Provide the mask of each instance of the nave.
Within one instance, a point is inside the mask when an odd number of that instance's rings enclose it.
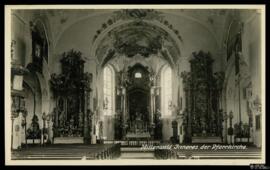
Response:
[[[264,120],[265,116],[264,103],[264,85],[262,39],[262,14],[259,9],[119,9],[52,9],[15,9],[10,11],[11,22],[10,27],[10,56],[4,56],[10,60],[10,87],[7,91],[10,98],[10,104],[6,112],[7,148],[10,148],[12,160],[76,160],[169,159],[260,159],[264,146]],[[210,149],[200,150],[151,149],[146,151],[140,148],[144,145],[163,146],[161,145],[200,146],[204,144],[237,145],[249,146],[244,150],[232,150],[226,149],[215,151]]]

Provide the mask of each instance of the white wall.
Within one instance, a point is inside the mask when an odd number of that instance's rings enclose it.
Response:
[[[261,41],[260,15],[256,14],[247,19],[242,17],[242,22],[244,23],[242,35],[242,54],[241,58],[243,65],[240,64],[241,76],[240,88],[241,96],[241,118],[243,123],[248,123],[248,101],[254,101],[257,95],[261,100],[262,92],[262,83],[261,62]],[[230,59],[226,64],[226,70],[225,70],[227,78],[225,82],[226,92],[226,109],[228,115],[231,110],[234,116],[233,120],[233,124],[239,122],[239,87],[235,83],[235,76],[234,55],[232,55]],[[253,128],[252,140],[256,146],[261,146],[261,130],[255,131],[255,115],[258,113],[252,110],[253,118]],[[252,98],[244,98],[244,91],[250,82],[252,86]],[[229,126],[229,119],[228,121],[228,128]]]

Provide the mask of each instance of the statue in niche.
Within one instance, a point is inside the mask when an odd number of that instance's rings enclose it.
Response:
[[[124,80],[123,81],[123,86],[126,87],[127,87],[132,84],[132,83],[129,78],[129,76],[127,72],[124,72],[123,75]]]
[[[225,73],[223,72],[217,72],[213,74],[213,76],[215,79],[216,83],[216,87],[218,90],[222,90],[223,85],[225,77]]]
[[[91,130],[92,125],[92,121],[94,113],[95,112],[93,112],[89,109],[87,110],[88,118],[88,122],[90,130]]]
[[[142,114],[137,111],[135,114],[136,116],[136,120],[142,120]]]
[[[157,108],[156,115],[156,119],[159,120],[161,119],[161,111],[158,109]]]
[[[178,116],[176,115],[180,115],[180,109],[181,111],[180,107],[173,104],[172,107],[172,111],[173,115]]]
[[[65,118],[66,120],[65,116],[65,112],[64,111],[60,112],[59,118],[60,126],[60,127],[64,127],[65,125]]]
[[[70,121],[70,127],[72,130],[75,126],[75,122],[74,124],[75,121],[74,118],[74,115],[72,115]]]
[[[149,75],[149,81],[150,79],[149,84],[150,87],[155,85],[155,73],[151,68]]]
[[[98,135],[102,143],[103,137],[103,123],[101,120],[99,123],[99,135]]]
[[[201,130],[202,136],[206,136],[206,121],[205,117],[204,117],[200,119],[201,123],[200,121],[201,126]]]
[[[58,115],[57,108],[54,108],[51,114],[52,118],[52,121],[56,127],[58,125],[57,121],[58,119]]]
[[[74,115],[72,115],[68,123],[68,136],[73,136],[74,134],[75,126],[75,122]]]
[[[83,113],[81,112],[79,112],[79,127],[82,128],[83,126]]]
[[[119,73],[118,79],[120,79],[118,81],[120,86],[124,86],[125,87],[129,85],[130,83],[131,85],[131,83],[128,77],[128,73],[123,70],[122,69]]]
[[[39,58],[41,57],[41,48],[39,44],[36,44],[34,51],[35,49],[35,56]]]

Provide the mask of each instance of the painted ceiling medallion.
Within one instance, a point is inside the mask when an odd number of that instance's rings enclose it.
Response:
[[[113,45],[116,50],[119,54],[122,54],[128,57],[132,57],[137,54],[139,54],[145,57],[149,57],[150,54],[157,54],[159,50],[161,50],[163,41],[161,36],[159,35],[152,35],[148,32],[143,32],[142,30],[138,30],[134,29],[129,31],[129,35],[123,34],[119,34],[114,36],[114,43]]]

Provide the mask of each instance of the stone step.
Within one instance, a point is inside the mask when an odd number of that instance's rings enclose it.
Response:
[[[140,147],[121,147],[121,152],[144,152],[142,153],[147,152],[153,152],[154,150],[155,149],[150,149],[144,150]]]
[[[152,152],[145,153],[143,152],[121,152],[120,160],[121,159],[154,159],[154,153]]]
[[[149,150],[145,151],[140,148],[142,147],[121,147],[121,154],[120,159],[155,159],[154,152],[154,150]]]
[[[84,143],[83,138],[84,137],[55,137],[54,140],[54,144],[82,144]]]
[[[221,137],[192,137],[192,143],[205,143],[203,144],[210,143],[222,143]]]

